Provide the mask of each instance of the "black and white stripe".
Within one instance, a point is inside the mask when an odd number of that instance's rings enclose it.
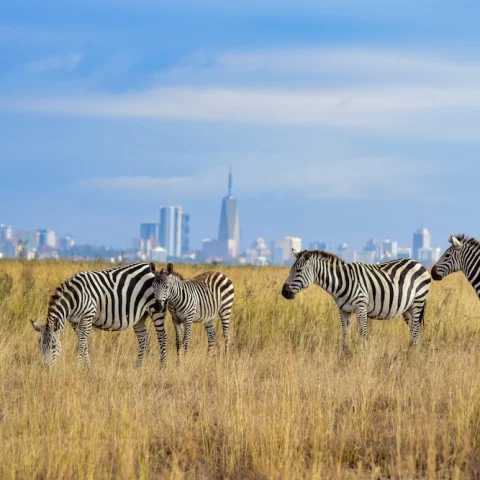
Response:
[[[89,363],[88,344],[88,337],[92,327],[109,331],[119,331],[133,327],[139,343],[139,351],[137,359],[137,366],[141,366],[148,347],[148,336],[145,323],[148,316],[152,317],[160,346],[162,364],[166,359],[166,337],[164,327],[164,312],[158,310],[152,286],[154,278],[147,263],[136,263],[93,272],[88,271],[77,273],[60,285],[50,300],[46,325],[42,326],[36,322],[32,321],[34,328],[41,333],[40,344],[45,362],[51,365],[56,361],[61,352],[60,333],[68,320],[78,337],[77,350],[79,358]]]
[[[176,345],[178,358],[183,342],[185,351],[188,351],[190,340],[191,329],[193,322],[203,322],[208,336],[208,346],[207,355],[211,355],[216,338],[213,320],[218,315],[221,320],[225,345],[225,352],[228,353],[229,339],[229,322],[234,296],[234,286],[230,279],[220,272],[206,272],[191,279],[185,280],[177,273],[173,271],[173,266],[170,262],[164,270],[156,271],[155,263],[151,263],[151,270],[155,277],[153,284],[156,299],[159,303],[159,309],[164,310],[166,305],[171,313],[176,332]]]
[[[458,271],[462,271],[480,298],[480,242],[474,238],[469,238],[464,234],[454,236],[450,234],[449,241],[452,245],[446,250],[440,259],[433,267],[431,272],[433,280],[442,280],[445,276]]]
[[[342,345],[347,349],[346,336],[352,312],[356,314],[364,344],[367,338],[367,317],[378,319],[388,319],[402,315],[410,328],[412,344],[417,342],[420,325],[424,318],[425,300],[431,285],[431,277],[427,270],[419,263],[410,259],[397,260],[382,264],[374,265],[358,263],[347,263],[331,253],[320,251],[294,252],[296,260],[282,289],[282,295],[288,299],[293,299],[297,293],[312,284],[317,284],[333,296],[339,308],[342,326]]]

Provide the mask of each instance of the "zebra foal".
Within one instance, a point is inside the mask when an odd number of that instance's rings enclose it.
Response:
[[[208,346],[207,355],[210,356],[216,340],[216,336],[213,321],[217,314],[221,320],[225,345],[225,353],[228,354],[229,340],[229,323],[234,297],[234,286],[230,279],[220,272],[207,272],[186,280],[178,273],[173,271],[173,266],[170,262],[165,269],[157,271],[154,263],[150,263],[150,270],[154,274],[153,287],[154,293],[158,303],[158,308],[163,311],[167,307],[171,314],[176,333],[176,340],[177,358],[180,358],[180,351],[183,343],[186,354],[189,348],[191,331],[193,322],[204,322],[208,338]]]
[[[347,350],[346,336],[352,312],[357,315],[360,333],[366,346],[367,338],[367,317],[378,319],[389,319],[402,314],[410,328],[411,340],[413,344],[417,343],[420,326],[423,321],[425,306],[425,300],[431,285],[431,277],[427,270],[419,263],[411,259],[396,260],[378,265],[345,262],[335,255],[324,251],[307,251],[297,252],[293,250],[296,259],[283,286],[282,295],[287,299],[293,299],[297,293],[313,284],[317,284],[332,295],[339,309],[342,328],[342,347]]]
[[[442,280],[445,276],[458,271],[462,271],[476,292],[480,299],[480,241],[474,238],[469,238],[464,234],[460,234],[455,236],[449,235],[449,242],[451,245],[444,253],[437,263],[433,267],[431,273],[433,279],[437,281]]]
[[[39,344],[45,363],[51,365],[57,361],[61,351],[60,333],[68,321],[76,333],[78,358],[89,364],[88,337],[92,327],[109,331],[119,331],[133,327],[139,343],[139,351],[137,359],[137,366],[141,366],[148,347],[148,336],[145,324],[147,317],[151,317],[155,327],[161,352],[161,364],[166,362],[166,337],[164,327],[164,312],[158,310],[152,286],[153,276],[147,263],[137,263],[94,272],[87,271],[77,273],[60,285],[50,299],[46,325],[41,325],[32,319],[31,324],[40,334]]]

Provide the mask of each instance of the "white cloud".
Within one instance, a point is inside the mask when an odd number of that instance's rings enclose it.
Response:
[[[189,58],[184,64],[155,76],[156,86],[139,91],[111,94],[106,93],[44,94],[40,96],[19,96],[0,99],[0,111],[9,111],[70,116],[235,122],[308,126],[366,130],[378,134],[436,140],[480,140],[480,88],[480,65],[434,58],[430,56],[382,50],[342,49],[288,49],[273,51],[229,52]],[[74,68],[81,60],[81,56],[73,54],[65,58],[51,58],[29,66],[35,71],[40,72],[58,68]],[[93,89],[89,82],[85,92]]]
[[[362,85],[366,84],[381,85],[443,86],[450,85],[477,86],[480,79],[480,64],[475,62],[459,61],[458,57],[438,57],[427,52],[422,53],[388,49],[308,47],[301,47],[270,50],[212,52],[198,52],[187,57],[174,67],[160,71],[155,77],[156,81],[161,84],[186,84],[205,85],[211,83],[233,85],[243,84],[276,86],[297,85],[311,88],[315,86]]]
[[[66,55],[54,55],[30,62],[25,65],[25,69],[35,74],[42,74],[54,71],[63,70],[68,70],[66,71],[74,70],[80,63],[82,59],[82,55],[77,53],[70,53]]]
[[[0,100],[0,109],[4,110],[68,116],[198,120],[294,125],[340,127],[365,129],[394,135],[446,139],[465,138],[480,139],[480,131],[474,126],[480,124],[480,88],[452,88],[404,87],[400,86],[380,88],[347,88],[335,90],[323,89],[301,91],[269,89],[213,88],[161,88],[149,90],[140,93],[45,96],[41,98],[22,98],[11,100]]]

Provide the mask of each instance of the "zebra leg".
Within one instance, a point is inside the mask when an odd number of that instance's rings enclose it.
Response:
[[[215,344],[216,338],[215,327],[214,329],[213,319],[212,319],[205,324],[205,328],[207,333],[208,339],[208,343],[207,356],[210,357],[212,353],[213,348]]]
[[[189,317],[185,322],[184,340],[184,344],[185,356],[187,353],[189,348],[191,331],[192,326],[193,322],[193,317]]]
[[[84,359],[86,365],[90,367],[90,362],[88,348],[88,337],[92,327],[92,323],[93,317],[84,317],[78,324],[76,329],[77,337],[77,352],[78,356],[77,360],[80,364]]]
[[[358,306],[356,312],[360,335],[362,336],[363,342],[363,346],[366,347],[367,343],[367,310],[366,305],[361,304],[363,305]]]
[[[183,345],[183,338],[182,323],[178,321],[176,319],[173,321],[176,333],[176,344],[177,358],[177,362],[181,361],[180,360],[181,349]]]
[[[229,349],[229,337],[230,333],[229,326],[229,322],[231,311],[232,304],[230,303],[231,304],[227,306],[222,309],[222,310],[219,314],[221,320],[224,340],[225,346],[225,354],[228,355]],[[232,301],[233,303],[233,298]]]
[[[160,348],[160,357],[161,365],[165,365],[166,361],[166,334],[164,326],[164,323],[166,311],[166,307],[160,312],[153,309],[150,313],[155,329],[157,336],[158,341]]]
[[[409,328],[411,327],[412,317],[413,319],[411,312],[409,311],[405,311],[403,314],[403,318],[405,322]]]
[[[411,336],[410,343],[412,345],[417,345],[420,328],[423,321],[424,310],[425,308],[425,303],[423,300],[421,303],[417,303],[412,306],[406,313],[411,316],[411,320],[409,324],[410,330],[410,338]]]
[[[344,352],[348,352],[347,337],[348,330],[351,316],[351,313],[340,310],[340,315],[342,330],[342,347]]]
[[[142,367],[144,358],[148,350],[149,343],[148,334],[145,324],[147,314],[145,314],[137,324],[135,324],[133,328],[138,340],[139,346],[139,350],[136,362],[136,367]]]

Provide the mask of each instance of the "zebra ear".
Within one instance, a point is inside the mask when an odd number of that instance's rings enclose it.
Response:
[[[462,249],[461,248],[463,243],[454,236],[452,235],[451,234],[449,239],[452,244],[456,250]]]
[[[153,274],[155,274],[156,270],[156,267],[154,262],[150,262],[149,267],[150,265],[150,272]]]
[[[33,320],[30,320],[31,323],[35,330],[39,332],[41,331],[41,325],[37,322]]]
[[[292,252],[295,258],[298,259],[299,255],[300,257],[301,252],[298,251],[293,248],[292,247]]]
[[[172,263],[168,263],[167,266],[167,272],[168,274],[172,274],[173,270],[173,265]]]

